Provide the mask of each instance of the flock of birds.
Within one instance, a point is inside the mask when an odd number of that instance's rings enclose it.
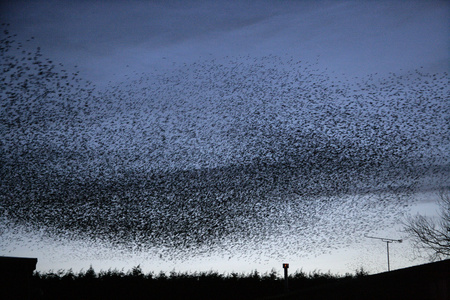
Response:
[[[410,195],[418,190],[448,185],[449,165],[449,101],[448,74],[428,74],[417,70],[413,72],[339,80],[313,64],[275,56],[257,57],[231,57],[221,60],[204,60],[189,64],[180,64],[170,70],[140,74],[137,78],[102,90],[42,56],[39,50],[30,52],[5,29],[0,43],[1,75],[0,106],[0,210],[2,230],[20,225],[42,232],[57,239],[86,239],[125,249],[150,252],[156,249],[167,259],[188,257],[215,251],[227,252],[229,256],[264,255],[280,258],[287,253],[320,252],[349,245],[376,226],[389,226],[400,218],[411,203]]]

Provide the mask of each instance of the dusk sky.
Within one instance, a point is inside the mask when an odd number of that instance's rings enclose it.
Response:
[[[285,261],[294,269],[351,272],[362,266],[372,273],[386,270],[386,244],[363,236],[367,235],[403,239],[402,222],[408,214],[422,213],[435,216],[437,191],[449,187],[449,102],[450,4],[444,1],[85,1],[2,1],[0,5],[1,36],[0,147],[0,255],[38,257],[38,270],[79,268],[130,268],[139,264],[146,271],[198,271],[241,272],[279,270]],[[408,241],[391,246],[391,269],[423,263]]]

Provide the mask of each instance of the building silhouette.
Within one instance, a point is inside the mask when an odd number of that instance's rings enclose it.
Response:
[[[31,278],[34,270],[35,270],[37,262],[37,258],[8,257],[0,256],[0,299],[31,299]]]

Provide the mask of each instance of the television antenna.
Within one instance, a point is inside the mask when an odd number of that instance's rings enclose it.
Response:
[[[388,271],[390,271],[390,267],[389,252],[389,243],[398,242],[398,243],[402,243],[402,240],[400,239],[393,239],[387,238],[377,237],[365,235],[363,235],[367,238],[369,238],[381,240],[384,242],[386,242],[387,250],[387,257]]]

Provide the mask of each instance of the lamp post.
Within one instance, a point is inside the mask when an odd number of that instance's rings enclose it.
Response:
[[[289,264],[287,263],[283,263],[284,273],[285,288],[285,292],[286,294],[289,290],[288,285],[288,272]]]

